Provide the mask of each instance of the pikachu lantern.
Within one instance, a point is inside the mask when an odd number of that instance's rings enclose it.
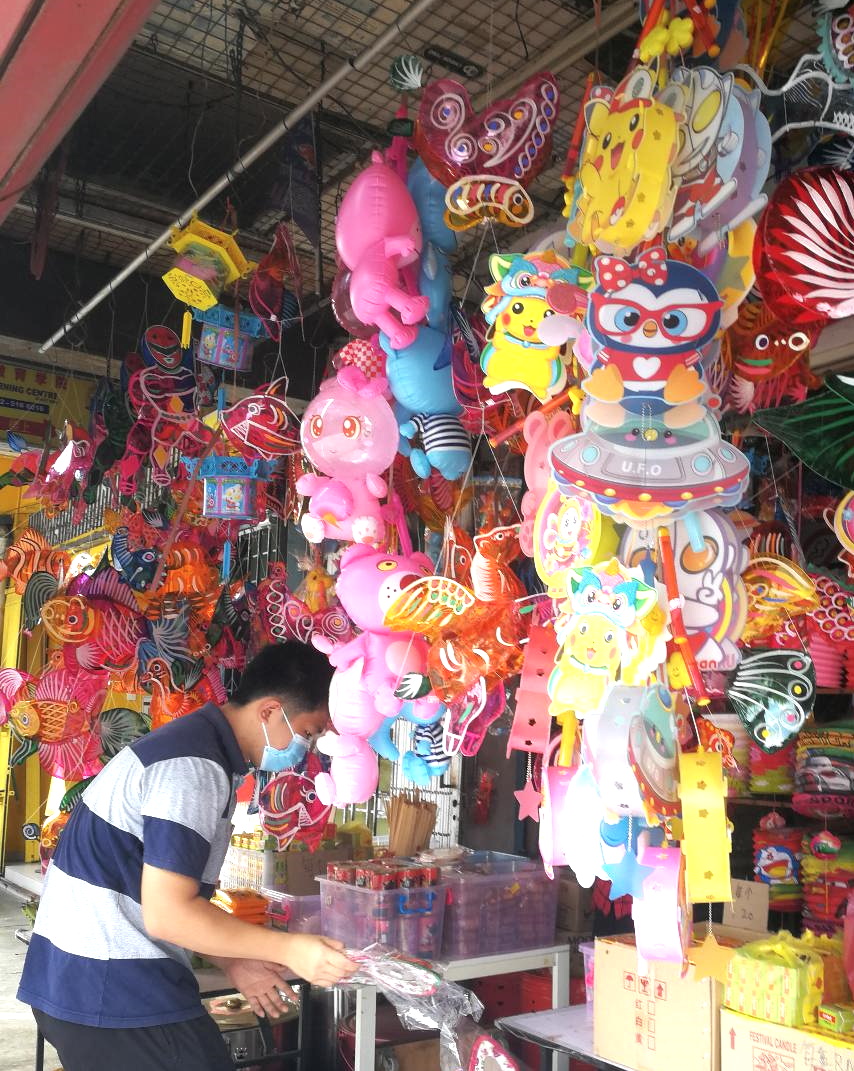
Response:
[[[684,122],[678,87],[668,86],[667,104],[656,94],[657,75],[653,69],[639,65],[614,90],[596,86],[585,111],[587,130],[579,172],[580,192],[576,203],[571,206],[576,179],[568,180],[568,234],[575,241],[609,254],[625,255],[662,232],[670,221],[678,185],[673,169],[682,140]]]
[[[582,318],[586,307],[586,293],[577,283],[578,272],[551,250],[521,255],[492,255],[489,267],[495,283],[488,286],[482,307],[488,327],[487,343],[481,356],[481,365],[485,374],[484,384],[494,395],[516,387],[529,391],[543,402],[560,392],[566,384],[566,370],[563,361],[566,351],[565,342],[552,343],[543,338],[541,331],[543,323],[565,307]]]

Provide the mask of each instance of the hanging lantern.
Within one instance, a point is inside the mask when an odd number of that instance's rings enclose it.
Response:
[[[216,304],[223,289],[255,268],[243,255],[233,235],[209,226],[194,217],[186,227],[175,229],[169,243],[177,254],[177,263],[163,275],[163,281],[176,298],[188,306],[202,310],[209,310]]]
[[[195,356],[203,363],[233,371],[247,371],[251,366],[252,356],[256,342],[265,333],[261,319],[252,313],[242,312],[238,314],[223,304],[218,304],[204,310],[196,309],[192,316],[203,325]]]
[[[259,485],[269,479],[275,467],[272,463],[257,459],[249,462],[238,456],[226,455],[211,455],[201,462],[199,473],[203,480],[203,515],[207,518],[231,521],[246,521],[255,519],[257,515],[258,493]],[[197,459],[184,458],[184,464],[192,472],[197,463]]]

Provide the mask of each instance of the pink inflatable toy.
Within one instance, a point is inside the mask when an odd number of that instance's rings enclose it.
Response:
[[[406,673],[426,674],[427,646],[423,638],[407,632],[393,632],[384,625],[384,614],[405,587],[433,571],[431,560],[418,552],[408,555],[385,554],[362,544],[356,544],[345,550],[336,584],[336,595],[345,611],[362,631],[354,640],[337,644],[322,636],[314,635],[311,642],[328,656],[335,670],[330,688],[329,708],[332,722],[340,739],[349,742],[346,756],[334,751],[332,777],[338,802],[362,802],[367,796],[344,800],[354,785],[376,784],[377,756],[366,740],[383,724],[383,719],[397,717],[403,702],[394,693]],[[411,703],[415,718],[435,715],[435,698],[428,696]],[[338,769],[346,770],[346,780],[338,781]],[[364,746],[353,749],[353,739],[360,739]],[[363,768],[357,780],[356,768]],[[338,755],[347,762],[336,762]]]
[[[330,773],[317,773],[315,780],[315,788],[320,802],[327,806],[342,807],[348,804],[365,802],[375,793],[378,785],[378,766],[377,757],[367,742],[359,736],[327,732],[319,739],[317,745],[319,751],[332,758]]]
[[[307,457],[323,475],[303,475],[295,486],[300,494],[311,496],[308,511],[302,518],[302,531],[309,542],[318,543],[327,538],[374,544],[383,542],[386,522],[394,520],[391,509],[378,501],[388,493],[388,487],[381,475],[391,464],[397,451],[398,431],[396,419],[385,395],[388,381],[379,376],[369,379],[357,368],[348,365],[323,383],[304,413],[301,428],[301,442]]]
[[[415,341],[417,334],[416,325],[425,319],[429,306],[428,298],[405,289],[401,270],[417,262],[422,248],[422,232],[416,206],[405,184],[392,168],[385,164],[381,152],[372,153],[372,162],[353,182],[342,200],[336,223],[336,243],[340,259],[351,272],[349,288],[350,306],[355,317],[363,323],[374,325],[387,335],[394,349],[403,349]]]

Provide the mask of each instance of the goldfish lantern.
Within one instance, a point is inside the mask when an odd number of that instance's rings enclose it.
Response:
[[[283,850],[296,840],[302,842],[312,851],[316,849],[323,837],[332,807],[319,801],[314,780],[325,768],[317,755],[309,751],[301,768],[281,772],[270,779],[262,790],[259,798],[260,820],[262,828],[266,834],[275,838],[278,849]]]
[[[178,255],[177,263],[164,274],[163,280],[176,299],[193,309],[210,310],[216,304],[223,289],[249,273],[254,267],[243,255],[233,235],[209,226],[194,217],[187,226],[174,229],[169,243]]]
[[[673,168],[684,133],[681,109],[675,107],[679,96],[671,89],[665,105],[655,91],[656,73],[641,65],[630,72],[614,90],[599,86],[593,89],[585,112],[587,131],[578,175],[581,191],[566,229],[573,240],[609,253],[624,255],[661,233],[669,223],[677,190]],[[574,192],[574,177],[568,193]]]
[[[737,318],[723,338],[722,359],[731,377],[726,392],[726,405],[740,412],[751,412],[759,408],[778,405],[787,397],[798,403],[806,398],[808,389],[820,385],[820,380],[811,374],[809,368],[809,354],[819,337],[825,321],[795,325],[776,315],[764,303],[744,303],[739,310]]]
[[[801,651],[754,649],[745,656],[727,692],[728,701],[741,718],[751,735],[752,740],[765,752],[771,754],[781,750],[797,735],[813,708],[816,692],[816,674],[812,659]]]
[[[379,376],[369,380],[356,367],[346,367],[324,382],[304,413],[301,430],[301,439],[306,456],[323,475],[306,474],[298,479],[298,493],[312,496],[302,522],[303,533],[310,542],[317,543],[327,537],[367,543],[382,542],[387,511],[378,502],[389,490],[381,475],[391,464],[397,452],[398,428],[394,414],[384,395],[388,381]]]
[[[336,222],[336,246],[341,260],[350,272],[349,295],[352,311],[361,322],[374,325],[388,336],[394,347],[405,347],[415,340],[418,324],[425,318],[429,307],[428,298],[405,290],[402,269],[417,262],[422,246],[421,227],[416,207],[404,182],[393,169],[384,162],[382,154],[374,151],[371,164],[350,185],[341,203]]]
[[[300,446],[297,418],[287,403],[287,379],[279,378],[238,401],[228,409],[218,414],[218,421],[227,439],[248,461],[258,457],[268,462],[298,452]]]
[[[264,333],[263,321],[252,313],[235,311],[222,304],[217,304],[204,311],[196,309],[192,315],[203,325],[196,352],[197,359],[206,364],[233,371],[246,371],[251,367],[253,350],[257,341]]]
[[[487,290],[482,307],[489,327],[487,344],[481,356],[481,366],[485,374],[483,383],[494,395],[516,387],[532,392],[541,402],[559,393],[566,383],[565,352],[562,342],[551,344],[542,338],[543,324],[557,312],[549,303],[550,288],[558,283],[573,287],[578,276],[568,263],[550,250],[545,252],[510,256],[493,255],[490,259],[490,270],[495,281]],[[582,314],[586,303],[584,291],[578,288],[577,305]]]

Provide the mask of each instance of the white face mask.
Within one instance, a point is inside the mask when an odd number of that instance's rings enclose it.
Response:
[[[273,748],[270,743],[266,722],[262,721],[262,728],[266,742],[258,769],[265,772],[276,773],[293,768],[300,763],[313,743],[309,737],[296,734],[282,706],[282,717],[293,735],[286,748]]]

